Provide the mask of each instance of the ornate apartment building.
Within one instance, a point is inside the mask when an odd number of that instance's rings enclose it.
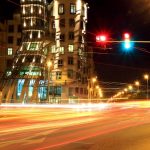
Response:
[[[83,0],[53,0],[50,4],[43,0],[21,0],[21,14],[14,15],[13,20],[5,22],[3,25],[0,25],[0,34],[5,34],[4,39],[0,39],[4,45],[1,50],[5,53],[4,54],[0,53],[3,59],[0,59],[3,65],[2,69],[7,68],[2,78],[1,86],[2,98],[1,96],[2,102],[7,102],[40,103],[44,102],[53,103],[64,103],[68,102],[73,103],[78,101],[78,99],[87,99],[89,94],[90,84],[94,69],[92,52],[88,53],[89,49],[86,42],[86,28],[88,4]],[[22,42],[20,42],[22,37]],[[13,55],[13,62],[12,58]]]

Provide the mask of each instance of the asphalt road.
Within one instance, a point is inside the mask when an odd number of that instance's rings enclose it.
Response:
[[[148,101],[142,102],[130,102],[124,103],[89,105],[62,105],[57,106],[51,105],[50,107],[46,106],[39,107],[29,106],[25,107],[21,106],[0,106],[0,150],[150,150],[150,102]]]

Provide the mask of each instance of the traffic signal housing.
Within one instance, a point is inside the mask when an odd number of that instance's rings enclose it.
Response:
[[[124,41],[123,45],[124,43],[124,48],[128,50],[129,49],[132,47],[131,41],[130,38],[131,38],[129,33],[124,33],[123,36]]]
[[[96,38],[96,42],[101,43],[105,43],[107,40],[107,36],[104,34],[100,34],[102,35],[97,35]]]
[[[104,50],[106,49],[106,45],[108,40],[108,36],[105,34],[99,34],[101,35],[97,35],[96,38],[96,43],[99,45],[101,45],[101,49],[105,49]]]

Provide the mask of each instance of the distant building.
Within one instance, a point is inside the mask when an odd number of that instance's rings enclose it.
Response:
[[[68,102],[73,103],[78,101],[78,98],[87,100],[91,82],[91,77],[93,77],[94,73],[92,49],[89,49],[86,43],[86,32],[87,14],[88,4],[82,0],[72,0],[68,1],[64,0],[54,0],[48,5],[45,0],[21,0],[21,14],[14,14],[13,19],[5,22],[0,29],[0,34],[5,34],[4,39],[0,39],[4,45],[2,55],[3,60],[1,60],[3,65],[0,69],[3,71],[7,68],[5,75],[6,83],[4,83],[4,88],[2,94],[3,102],[40,102],[59,103]],[[10,81],[13,81],[10,90],[14,92],[6,92]],[[22,36],[22,42],[20,41]]]
[[[20,44],[21,44],[21,25],[20,14],[14,14],[12,19],[10,20],[5,20],[5,21],[0,23],[0,47],[1,45],[0,50],[0,75],[4,74],[5,71],[9,74],[12,67],[13,58],[15,54],[17,49],[18,49]]]

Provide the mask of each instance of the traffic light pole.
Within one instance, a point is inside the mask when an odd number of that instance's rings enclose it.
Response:
[[[109,41],[105,41],[105,43],[119,43],[126,42],[124,40],[118,41],[120,40],[111,41],[110,39]],[[147,44],[145,43],[149,44],[150,42],[150,41],[129,41],[132,43],[144,43]],[[99,41],[99,43],[100,43],[100,42]]]

